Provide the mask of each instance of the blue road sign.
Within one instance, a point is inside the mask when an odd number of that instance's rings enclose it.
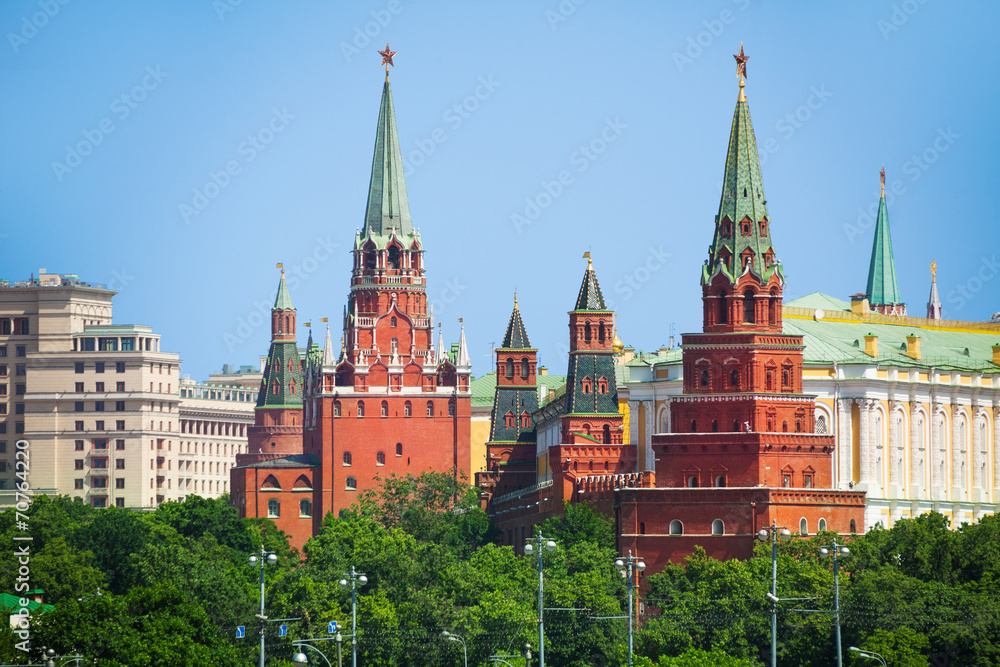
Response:
[[[279,637],[283,637],[287,635],[288,626],[285,624],[283,624],[279,626]]]
[[[328,633],[332,634],[337,632],[339,627],[337,622],[335,621],[331,621],[328,625]]]
[[[245,636],[245,626],[237,626],[236,631],[236,638],[244,638]]]

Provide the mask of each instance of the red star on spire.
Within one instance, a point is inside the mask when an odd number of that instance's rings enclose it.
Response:
[[[391,51],[389,48],[388,42],[384,51],[377,51],[382,57],[382,65],[385,65],[386,73],[388,75],[388,68],[391,64],[394,68],[393,57],[399,52]]]
[[[739,54],[734,55],[737,65],[737,72],[738,76],[741,80],[746,78],[747,74],[746,69],[746,64],[749,58],[744,55],[743,46],[742,41]]]

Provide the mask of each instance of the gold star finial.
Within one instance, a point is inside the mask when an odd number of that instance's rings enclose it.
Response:
[[[517,291],[515,289],[514,294],[514,306],[516,310],[518,307]]]
[[[390,65],[394,67],[393,58],[398,52],[392,51],[390,49],[388,43],[387,43],[384,51],[377,51],[382,57],[382,62],[381,64],[385,66],[386,80],[388,80],[388,69]]]
[[[746,65],[749,57],[744,55],[743,44],[741,41],[739,54],[733,54],[737,64],[737,73],[739,80],[740,93],[739,94],[739,101],[745,101],[744,89],[746,76],[747,76]]]
[[[885,196],[885,185],[886,175],[885,170],[883,165],[880,172],[881,192],[881,197],[884,198]]]
[[[932,282],[936,282],[936,280],[937,264],[933,259],[930,265],[932,276]]]

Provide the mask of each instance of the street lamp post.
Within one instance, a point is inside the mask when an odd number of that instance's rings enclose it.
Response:
[[[351,593],[352,617],[352,667],[357,667],[357,643],[358,631],[356,613],[356,592],[358,585],[363,586],[367,584],[368,580],[365,574],[357,572],[352,564],[350,573],[346,574],[344,578],[339,581],[339,585],[344,588],[350,587]]]
[[[265,565],[276,565],[278,558],[274,552],[267,552],[262,545],[259,553],[250,555],[247,562],[252,566],[259,565],[260,593],[260,604],[258,617],[259,623],[260,651],[259,656],[259,667],[264,667],[265,661],[265,630],[267,619],[265,612]]]
[[[834,610],[836,641],[836,645],[837,667],[842,667],[842,647],[839,608],[839,587],[838,564],[838,556],[846,556],[850,555],[850,551],[848,547],[838,544],[835,537],[831,544],[825,547],[820,547],[819,554],[821,558],[826,559],[832,555],[833,561],[834,583]]]
[[[616,567],[620,572],[627,577],[628,622],[628,667],[632,667],[633,663],[633,608],[634,570],[641,572],[647,567],[640,557],[633,556],[630,549],[627,557],[616,559],[614,563]]]
[[[791,538],[791,532],[786,528],[777,526],[775,521],[771,526],[760,529],[757,534],[757,538],[764,543],[770,541],[772,549],[771,586],[771,590],[767,597],[768,601],[771,602],[771,667],[776,667],[777,643],[777,604],[779,600],[776,593],[777,569],[777,545],[779,538],[787,543]]]
[[[527,540],[524,549],[524,554],[530,557],[537,550],[538,594],[538,613],[539,667],[545,667],[544,650],[544,624],[543,591],[543,550],[553,551],[557,548],[555,541],[544,537],[539,529],[537,534]]]
[[[883,667],[887,667],[887,664],[883,656],[875,652],[863,650],[857,647],[852,646],[849,647],[849,651],[858,653],[860,657],[868,659],[877,660]]]
[[[449,641],[457,641],[461,643],[463,648],[463,653],[464,663],[465,667],[468,667],[467,654],[467,648],[466,644],[464,640],[461,636],[449,632],[446,630],[443,631],[441,636],[445,639]]]
[[[325,661],[328,667],[333,667],[326,655],[316,647],[306,642],[299,641],[295,643],[296,648],[300,649],[304,647],[308,648],[318,653]],[[308,657],[300,650],[292,655],[291,662],[298,664],[308,664]]]

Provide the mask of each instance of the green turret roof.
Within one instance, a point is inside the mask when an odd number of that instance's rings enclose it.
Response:
[[[903,304],[898,286],[887,214],[887,209],[883,186],[883,191],[880,199],[871,258],[866,292],[871,306]],[[882,173],[884,179],[884,169]]]
[[[531,349],[530,342],[518,308],[516,296],[514,307],[506,332],[501,348],[526,349]]]
[[[274,304],[273,309],[277,309],[290,310],[294,309],[286,283],[284,276],[284,271],[282,268],[281,276]]]
[[[414,233],[409,209],[390,84],[387,77],[383,88],[364,226],[359,235],[359,242],[363,242],[370,236],[380,248],[387,242],[392,230],[400,237],[412,237]]]
[[[779,263],[766,266],[769,249],[774,258],[767,207],[756,142],[748,105],[741,84],[740,94],[734,114],[727,153],[725,170],[714,239],[709,251],[709,262],[704,268],[703,283],[707,283],[718,267],[720,256],[726,249],[729,259],[720,269],[733,282],[743,271],[743,255],[749,249],[754,255],[749,267],[765,284],[776,271],[783,282],[783,275]],[[746,219],[750,221],[748,230],[741,223]],[[722,225],[727,218],[730,224]]]
[[[607,307],[598,283],[595,272],[592,267],[592,263],[588,256],[588,265],[583,280],[574,310],[606,311]]]

